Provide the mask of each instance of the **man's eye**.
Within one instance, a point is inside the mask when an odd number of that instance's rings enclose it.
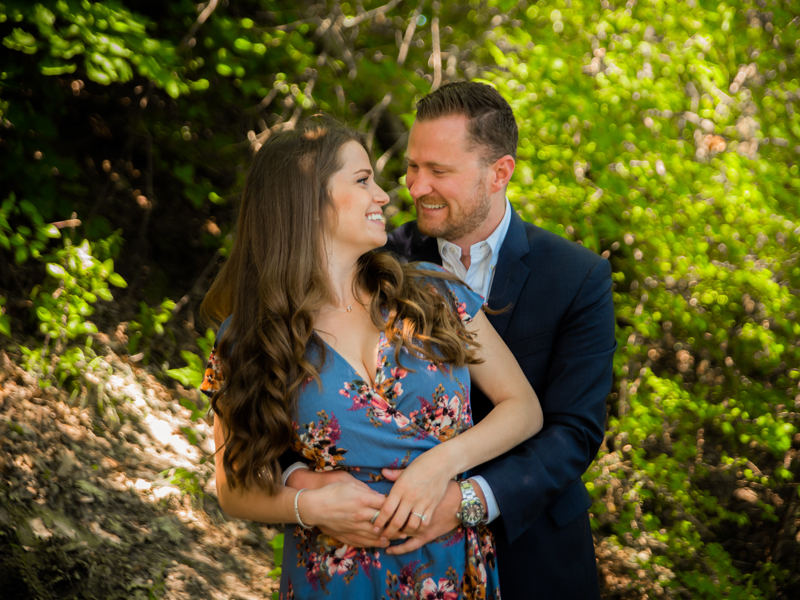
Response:
[[[407,167],[408,170],[416,170],[417,168],[417,166],[415,165],[409,164]]]
[[[433,173],[439,175],[445,174],[446,172],[442,170],[433,170]]]

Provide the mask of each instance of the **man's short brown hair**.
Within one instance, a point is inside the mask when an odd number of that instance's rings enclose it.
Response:
[[[429,120],[461,114],[467,118],[467,137],[472,149],[481,148],[484,161],[490,164],[508,154],[515,159],[518,141],[518,128],[511,108],[508,103],[491,85],[475,82],[454,82],[445,85],[418,101],[416,107],[418,120]]]

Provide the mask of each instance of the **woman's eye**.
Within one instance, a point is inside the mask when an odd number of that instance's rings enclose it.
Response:
[[[367,183],[369,179],[368,177],[365,177],[358,180],[357,179],[357,183],[364,184],[366,184]]]

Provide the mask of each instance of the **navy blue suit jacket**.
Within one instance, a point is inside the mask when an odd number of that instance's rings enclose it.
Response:
[[[606,398],[611,386],[613,356],[616,346],[609,262],[586,248],[523,221],[515,212],[501,248],[488,302],[492,309],[510,309],[487,317],[512,351],[540,399],[544,415],[543,431],[510,452],[474,470],[485,478],[496,498],[502,516],[491,525],[497,540],[501,590],[505,600],[572,598],[584,600],[598,597],[597,573],[587,510],[592,502],[580,478],[594,458],[605,435]],[[436,239],[423,235],[412,221],[390,233],[387,249],[410,261],[428,261],[441,264]],[[493,405],[479,389],[471,390],[471,402],[476,422],[486,415]]]

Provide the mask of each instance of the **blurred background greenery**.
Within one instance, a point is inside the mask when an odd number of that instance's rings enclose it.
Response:
[[[520,128],[519,161],[508,195],[523,218],[601,253],[612,262],[618,338],[606,442],[585,480],[593,496],[592,519],[605,598],[800,598],[800,433],[800,176],[797,169],[800,150],[800,6],[788,0],[617,0],[322,1],[171,0],[0,2],[0,339],[4,348],[43,386],[59,386],[78,403],[96,379],[94,338],[114,339],[131,363],[188,388],[198,385],[213,331],[196,316],[197,307],[232,241],[236,204],[250,156],[270,133],[322,109],[366,131],[382,184],[393,199],[387,211],[394,226],[413,217],[402,160],[415,99],[448,81],[473,78],[493,84],[513,106]],[[114,403],[101,401],[91,408],[99,419],[119,420]]]

